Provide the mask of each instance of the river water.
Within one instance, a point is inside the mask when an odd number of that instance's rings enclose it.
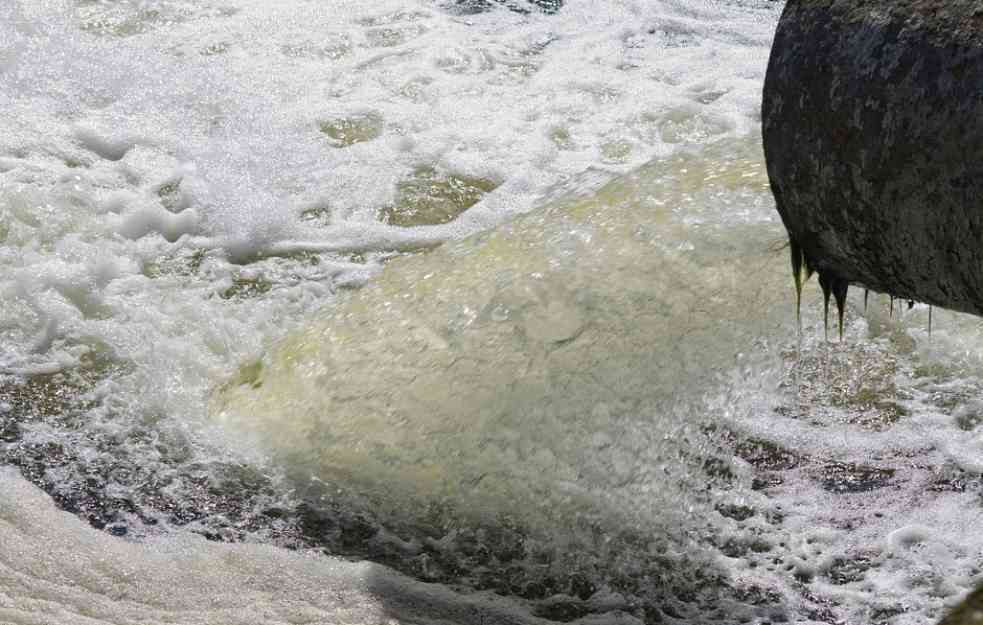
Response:
[[[764,0],[357,1],[11,0],[0,5],[0,407],[0,620],[15,624],[282,623],[926,623],[979,582],[983,568],[983,328],[975,318],[933,310],[879,296],[851,293],[840,339],[834,310],[826,329],[817,286],[808,284],[798,324],[785,236],[769,193],[760,144],[760,88],[781,3]]]

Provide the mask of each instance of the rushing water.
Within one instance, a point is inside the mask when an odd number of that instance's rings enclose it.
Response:
[[[0,4],[0,406],[0,538],[0,623],[33,623],[716,622],[925,623],[980,581],[982,565],[983,329],[975,319],[936,310],[929,335],[926,308],[853,294],[841,342],[833,319],[825,341],[821,304],[810,290],[798,332],[784,238],[767,186],[758,137],[760,86],[780,4],[764,0],[524,1],[8,1]]]

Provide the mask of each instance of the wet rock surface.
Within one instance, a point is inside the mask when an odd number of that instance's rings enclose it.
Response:
[[[211,540],[235,541],[253,533],[281,546],[295,548],[303,544],[294,527],[279,515],[265,513],[283,500],[275,479],[260,469],[236,461],[199,462],[192,458],[193,441],[180,432],[159,429],[149,422],[128,430],[113,430],[110,419],[102,428],[86,429],[81,426],[92,410],[107,409],[104,397],[93,391],[101,376],[112,374],[112,368],[102,371],[85,370],[30,377],[25,380],[0,382],[0,401],[7,409],[0,414],[0,464],[16,466],[27,479],[50,494],[60,507],[85,519],[93,527],[120,536],[140,537],[176,526],[188,526]]]
[[[442,510],[433,509],[433,522],[393,525],[377,517],[356,493],[344,492],[321,481],[289,480],[250,464],[231,460],[202,463],[188,451],[194,442],[169,435],[149,424],[140,431],[112,432],[109,426],[103,436],[88,429],[80,438],[72,439],[79,421],[105,401],[93,390],[113,369],[102,370],[84,370],[5,381],[0,387],[0,432],[0,465],[15,465],[27,479],[48,493],[59,507],[86,520],[93,527],[129,541],[181,528],[221,542],[262,541],[292,550],[315,550],[335,556],[378,562],[423,581],[446,584],[464,592],[489,591],[526,602],[531,613],[550,621],[567,622],[592,614],[624,613],[648,623],[664,622],[664,616],[693,617],[731,593],[723,579],[703,562],[691,559],[663,538],[626,530],[617,536],[596,534],[594,544],[570,544],[566,551],[540,542],[507,516],[488,526],[455,527]]]
[[[954,609],[941,621],[939,625],[973,625],[983,622],[983,589],[978,589],[968,597]]]
[[[762,113],[765,154],[776,204],[789,234],[795,286],[816,271],[827,301],[832,293],[840,310],[849,283],[910,301],[918,301],[978,315],[983,314],[983,282],[980,277],[983,201],[980,159],[983,147],[983,7],[973,0],[879,0],[861,3],[838,0],[804,0],[787,4],[778,28],[765,83]],[[813,471],[825,491],[846,497],[901,488],[894,467],[835,461]],[[873,431],[886,431],[908,416],[903,401],[870,402],[884,393],[847,393],[850,423],[866,425]],[[942,463],[933,467],[915,463],[928,493],[979,492],[978,476]],[[935,404],[968,433],[978,426],[975,406],[941,392]],[[968,623],[979,617],[981,591],[945,619],[944,623]],[[826,572],[834,584],[849,583],[866,569],[840,560]],[[890,622],[910,610],[906,605],[884,605],[870,613],[871,622]],[[762,490],[778,484],[758,482]],[[871,406],[881,413],[870,418]]]
[[[822,467],[820,478],[823,489],[835,493],[858,493],[867,492],[888,486],[895,474],[895,469],[875,467],[853,463],[831,462]]]
[[[694,559],[665,539],[626,529],[618,535],[596,534],[596,543],[568,544],[564,550],[539,542],[523,527],[505,516],[489,526],[448,526],[446,514],[434,509],[432,524],[393,525],[377,517],[357,496],[319,481],[291,480],[289,487],[281,477],[245,463],[217,460],[206,465],[182,451],[190,442],[167,438],[150,426],[143,432],[95,436],[90,432],[74,446],[67,442],[75,423],[103,401],[90,390],[107,371],[45,376],[0,386],[0,398],[8,408],[0,417],[0,426],[9,434],[0,445],[0,463],[17,466],[25,477],[50,494],[58,506],[87,520],[91,526],[128,541],[182,527],[215,541],[232,542],[261,540],[288,549],[321,551],[332,555],[381,563],[420,580],[445,584],[464,592],[488,591],[524,602],[532,614],[552,622],[568,622],[595,614],[625,614],[646,623],[685,622],[701,616],[707,622],[728,622],[737,613],[743,622],[789,617],[786,600],[776,589],[735,583],[699,557]],[[776,473],[798,466],[803,457],[776,444],[731,434],[720,451],[707,457],[704,474],[693,478],[724,493],[717,513],[744,528],[727,537],[710,528],[693,536],[695,552],[710,550],[731,558],[768,559],[779,551],[754,528],[758,521],[780,526],[783,517],[774,511],[725,500],[741,483],[727,466],[729,446],[763,473]],[[56,440],[45,441],[42,432],[57,432]],[[708,428],[706,436],[719,441],[718,432]]]
[[[817,271],[826,292],[845,292],[847,282],[903,298],[983,315],[983,283],[977,268],[983,260],[979,246],[983,232],[983,160],[983,10],[975,0],[881,0],[859,3],[843,0],[808,0],[788,3],[778,27],[764,88],[763,133],[769,175],[778,207],[792,240],[793,262]]]
[[[263,541],[290,549],[315,550],[337,556],[379,562],[421,580],[445,584],[464,592],[491,592],[525,602],[531,614],[553,622],[568,622],[598,614],[625,614],[645,623],[682,622],[790,622],[802,616],[823,623],[842,623],[845,606],[822,590],[827,587],[851,589],[865,584],[888,556],[880,551],[830,550],[820,543],[795,542],[794,512],[777,504],[786,490],[805,480],[844,502],[870,496],[906,497],[923,489],[927,499],[981,493],[980,476],[937,462],[931,449],[863,462],[819,456],[781,442],[716,424],[699,430],[708,454],[693,482],[703,484],[724,526],[708,526],[693,536],[694,547],[795,582],[800,594],[791,598],[775,585],[730,576],[680,552],[678,545],[627,528],[619,535],[596,533],[596,543],[570,544],[563,550],[545,546],[507,515],[485,526],[454,526],[442,510],[433,510],[432,521],[398,525],[377,516],[357,495],[318,481],[288,480],[246,463],[218,460],[206,465],[181,452],[189,441],[169,439],[150,425],[141,433],[95,435],[91,430],[73,447],[71,433],[81,417],[105,401],[91,391],[101,377],[114,375],[112,366],[65,374],[44,375],[1,386],[0,462],[17,466],[26,477],[49,493],[59,506],[109,534],[129,540],[180,527],[217,541]],[[870,374],[866,379],[879,390],[840,384],[837,377],[845,370],[881,371],[872,363],[882,355],[872,347],[844,345],[805,349],[788,366],[789,393],[778,417],[796,421],[802,406],[827,401],[829,392],[838,393],[838,408],[810,417],[826,421],[813,427],[863,427],[864,418],[843,418],[843,412],[862,416],[901,391]],[[855,518],[831,522],[837,530],[858,531],[876,517],[877,505],[859,507]],[[870,621],[889,623],[904,612],[904,606],[884,603]],[[960,401],[938,393],[931,398],[947,410],[957,410]],[[891,365],[889,378],[910,374]],[[59,432],[46,441],[42,432]],[[760,496],[748,499],[748,487]]]
[[[755,585],[744,587],[748,597],[768,592],[767,578],[796,579],[797,597],[782,596],[773,606],[797,604],[796,617],[827,623],[909,623],[915,613],[924,613],[925,603],[886,594],[871,603],[860,620],[851,602],[857,591],[879,584],[885,572],[932,549],[948,554],[945,539],[925,533],[921,521],[934,510],[959,506],[970,528],[981,504],[980,476],[971,469],[954,465],[944,452],[923,439],[910,439],[907,430],[936,410],[949,415],[969,414],[976,408],[971,400],[954,391],[951,377],[960,375],[959,368],[931,367],[887,357],[904,338],[892,329],[884,338],[855,343],[806,340],[786,356],[783,387],[786,391],[767,427],[756,426],[757,416],[744,423],[712,428],[708,437],[734,456],[729,468],[716,474],[730,476],[717,484],[748,484],[755,497],[739,486],[730,491],[738,499],[717,505],[717,512],[735,528],[717,546],[721,554],[740,563],[758,579]],[[921,573],[910,574],[911,587],[943,583],[946,565],[933,562]],[[944,591],[949,605],[959,596],[952,587]],[[781,424],[785,435],[772,435],[768,430]],[[902,501],[910,501],[918,512],[910,513]],[[939,618],[941,608],[926,622]],[[803,514],[811,518],[803,527]]]
[[[548,14],[557,13],[562,7],[565,0],[456,0],[448,6],[452,11],[465,15],[480,13],[500,7],[519,13],[529,13],[535,10]]]

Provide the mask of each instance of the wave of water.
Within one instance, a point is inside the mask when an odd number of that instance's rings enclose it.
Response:
[[[759,91],[779,5],[763,1],[569,2],[554,12],[542,3],[139,1],[67,1],[0,5],[0,323],[0,459],[94,528],[65,517],[11,472],[0,477],[0,617],[11,622],[164,622],[427,620],[508,622],[672,620],[924,623],[973,584],[983,563],[977,519],[980,495],[979,326],[973,319],[936,312],[930,338],[921,306],[885,317],[886,302],[852,300],[844,344],[826,345],[814,300],[798,343],[781,242],[757,144]],[[314,556],[321,551],[372,559],[449,588],[425,588],[384,570]],[[63,549],[38,561],[42,543]],[[233,588],[253,588],[241,607]]]

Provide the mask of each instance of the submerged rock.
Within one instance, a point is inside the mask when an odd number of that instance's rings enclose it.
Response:
[[[938,625],[978,625],[983,623],[983,587],[970,594],[959,606],[958,606],[941,621]]]
[[[791,237],[794,273],[817,271],[826,294],[843,295],[850,283],[898,297],[983,315],[983,160],[983,8],[977,0],[876,0],[860,3],[849,0],[801,0],[787,3],[778,28],[764,87],[763,134],[770,179],[779,210]]]
[[[528,13],[535,9],[547,14],[557,13],[563,7],[563,0],[455,0],[449,7],[455,12],[466,15],[480,13],[491,10],[497,6],[502,6],[519,13]]]

